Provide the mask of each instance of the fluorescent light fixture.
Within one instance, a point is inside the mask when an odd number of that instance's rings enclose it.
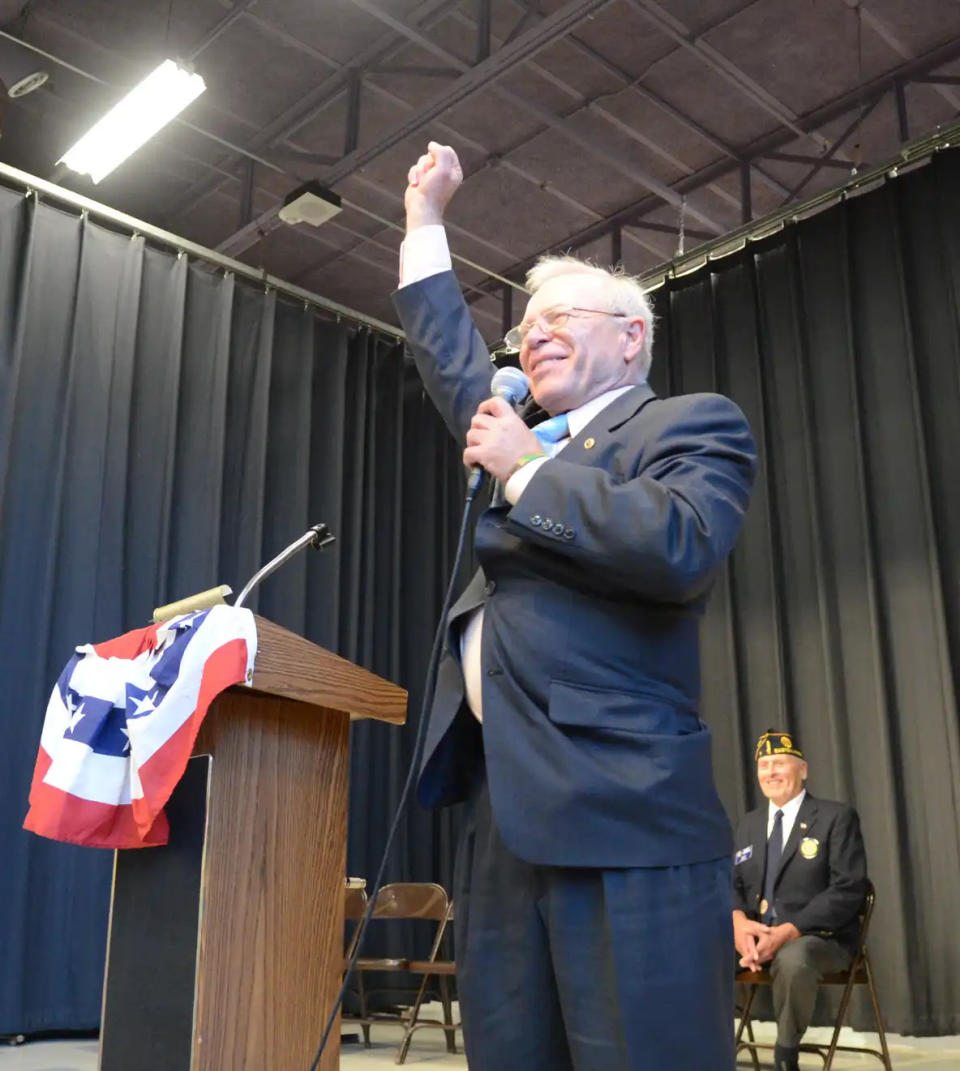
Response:
[[[98,183],[177,115],[206,89],[202,77],[183,68],[172,60],[166,60],[143,81],[133,89],[81,138],[58,162],[77,172],[88,174],[94,183]]]

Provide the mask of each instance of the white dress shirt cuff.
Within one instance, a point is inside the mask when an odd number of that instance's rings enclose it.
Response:
[[[409,232],[402,243],[400,251],[399,282],[400,288],[419,282],[426,278],[452,269],[452,263],[444,225],[425,225]]]
[[[539,469],[550,458],[544,457],[528,462],[510,476],[504,487],[504,495],[507,501],[512,505],[516,503],[530,481]]]

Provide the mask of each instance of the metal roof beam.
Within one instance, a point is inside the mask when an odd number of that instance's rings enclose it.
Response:
[[[877,94],[870,103],[861,108],[860,112],[834,142],[831,148],[823,157],[816,161],[814,165],[794,188],[781,204],[781,208],[795,199],[799,194],[820,171],[824,167],[833,162],[832,157],[861,126],[868,115],[873,111],[883,98],[884,94]]]
[[[722,78],[799,137],[810,137],[820,145],[826,141],[813,132],[804,130],[796,113],[770,93],[718,50],[695,34],[682,22],[652,0],[625,0],[626,3],[679,45],[696,56]]]
[[[572,32],[566,40],[574,49],[590,59],[623,83],[624,88],[659,108],[678,123],[730,158],[737,159],[736,152],[729,144],[681,110],[644,85],[638,80]],[[782,196],[788,192],[788,187],[752,163],[759,179],[774,192]],[[536,4],[530,0],[518,0],[528,15],[542,17]],[[747,7],[753,6],[756,0],[751,0],[748,4],[711,25],[710,29],[716,28]],[[465,17],[458,10],[453,16],[459,18]]]
[[[566,82],[535,61],[528,61],[528,68],[577,102],[578,106],[595,114],[634,141],[640,144],[685,173],[690,173],[692,169],[667,149],[609,111],[595,100],[588,100]],[[731,195],[720,185],[712,188],[712,192],[732,206],[738,206],[737,199]],[[451,16],[472,29],[473,23],[465,13],[458,11]],[[626,83],[630,77],[611,64],[618,77]],[[788,192],[787,187],[777,184],[777,191],[782,194]],[[572,41],[573,35],[568,35],[566,42]]]
[[[491,55],[492,22],[491,13],[491,0],[477,0],[477,19],[476,28],[477,32],[476,63],[480,63]]]
[[[852,110],[863,106],[864,100],[882,96],[894,88],[898,80],[908,81],[915,76],[924,74],[960,57],[960,39],[955,39],[926,53],[800,117],[797,122],[810,130],[820,128]],[[628,226],[659,206],[658,198],[648,196],[551,245],[548,249],[575,249],[601,238],[615,226]],[[724,158],[675,183],[676,193],[684,194],[735,170],[738,165]],[[738,151],[746,160],[761,156],[795,140],[794,132],[781,127],[756,139]],[[520,278],[546,250],[542,251],[503,270],[503,276]]]
[[[502,154],[491,154],[489,149],[462,132],[438,120],[434,129],[448,136],[451,140],[482,154],[485,158],[480,167],[501,167],[521,180],[534,186],[543,193],[570,208],[595,220],[603,220],[603,215],[552,185],[549,181],[510,160],[508,155],[521,145],[526,143],[526,138],[506,148]],[[446,225],[451,232],[458,233],[489,248],[500,255],[510,256],[508,252],[495,246],[487,239],[467,231],[448,218]],[[378,94],[398,105],[412,111],[414,106],[369,79],[367,86],[369,92]],[[386,190],[358,174],[354,180],[372,185],[382,196],[388,196],[402,207],[403,196],[391,190]],[[660,250],[632,234],[626,234],[627,238],[635,244],[659,256]],[[390,228],[403,231],[401,223],[390,223]]]
[[[763,154],[763,158],[770,160],[791,163],[842,169],[846,171],[850,171],[850,163],[834,159],[828,155],[820,156],[772,151]]]
[[[189,62],[193,62],[216,40],[237,21],[241,19],[247,10],[255,4],[258,0],[242,0],[242,2],[234,3],[230,10],[218,21],[183,58]]]
[[[533,14],[530,8],[524,7],[523,12],[514,26],[504,39],[502,43],[507,44],[514,40],[525,29]]]
[[[679,233],[679,226],[643,220],[632,220],[629,226],[653,232],[675,235]],[[684,226],[684,235],[701,240],[711,240],[717,236],[708,232]]]
[[[277,173],[286,174],[293,180],[298,180],[299,176],[291,170],[255,155],[247,150],[226,144],[241,155],[242,168],[239,176],[225,170],[215,163],[189,154],[180,149],[171,150],[173,155],[201,166],[223,176],[225,180],[239,179],[241,186],[240,204],[237,227],[241,228],[251,220],[252,198],[256,185],[250,186],[251,168],[258,163]],[[341,158],[319,153],[306,152],[290,145],[274,148],[274,155],[313,166],[333,163]],[[17,43],[59,64],[66,66],[75,73],[96,83],[109,87],[109,83],[34,46],[14,38]],[[495,245],[485,238],[471,233],[452,223],[448,223],[450,230],[489,248],[498,255],[504,257],[512,256],[511,252]],[[375,219],[383,226],[402,233],[403,227],[391,221],[385,220],[363,207],[344,199],[343,205]],[[490,269],[454,255],[455,259],[495,278],[496,274]],[[185,124],[192,130],[221,144],[225,143],[211,132],[192,124]],[[334,61],[328,59],[301,42],[295,42],[303,49],[334,66]],[[39,103],[31,98],[20,102],[21,107],[32,109]],[[71,29],[72,36],[86,43],[96,43]],[[530,181],[540,185],[540,180],[528,175]],[[0,37],[10,36],[4,31],[0,31]],[[371,86],[374,91],[383,92],[379,87]],[[221,184],[210,192],[219,192]],[[59,22],[47,19],[59,27]],[[396,200],[402,203],[402,198],[397,195]],[[395,98],[407,107],[411,106]],[[112,51],[101,46],[105,52]]]
[[[297,273],[290,281],[294,286],[302,286],[309,275],[318,270],[326,270],[343,260],[353,260],[379,272],[390,280],[388,285],[390,289],[396,286],[396,267],[365,255],[360,251],[363,245],[369,243],[369,239],[341,223],[336,223],[336,228],[363,240],[355,245],[345,248],[335,246],[324,239],[320,233],[309,231],[304,231],[308,238],[334,251],[335,255],[325,260],[318,261]],[[467,283],[461,283],[463,289],[466,294],[479,300],[492,296]],[[499,323],[499,317],[491,311],[480,309],[474,310],[495,324]],[[390,247],[374,242],[374,247],[386,250]],[[505,284],[500,284],[508,289]]]
[[[357,147],[359,140],[359,130],[363,83],[363,72],[359,68],[350,67],[348,72],[347,87],[347,108],[345,120],[344,145],[344,154],[349,154]]]
[[[386,75],[408,75],[422,77],[432,77],[453,78],[458,76],[460,72],[457,68],[450,66],[437,66],[394,64],[384,64],[365,69],[367,74]]]
[[[523,181],[529,183],[574,210],[600,220],[602,215],[544,182],[543,178],[498,155],[492,155],[487,147],[437,119],[435,129],[454,141],[479,153],[485,158],[484,166],[501,166]],[[341,65],[292,35],[257,16],[248,13],[247,17],[266,32],[277,36],[290,46],[339,70]],[[286,142],[273,148],[274,154],[315,164],[328,165],[335,163],[338,157],[301,150]],[[414,111],[416,106],[377,83],[373,77],[367,77],[364,88],[367,93],[376,95],[409,112]],[[498,255],[509,259],[514,255],[483,237],[472,233],[448,220],[448,229],[488,248]],[[402,195],[382,187],[357,174],[354,179],[375,189],[382,196],[389,197],[402,207]],[[633,242],[659,255],[659,250],[631,236]],[[378,66],[377,70],[367,69],[367,75],[392,72],[394,68],[390,64],[390,71]],[[402,230],[400,223],[384,224],[394,230]],[[402,73],[403,65],[398,64],[396,73]],[[512,152],[515,147],[508,148],[507,153]],[[451,68],[454,75],[459,72]]]
[[[346,156],[323,176],[325,183],[332,186],[387,150],[421,129],[442,113],[499,77],[553,40],[563,35],[589,14],[608,4],[611,0],[570,0],[535,28],[528,31],[484,62],[467,70],[444,94],[430,102],[375,143]],[[248,227],[234,234],[218,247],[222,251],[238,252],[252,244],[276,225],[276,208],[272,208],[253,221]],[[424,37],[419,31],[378,8],[368,0],[350,0],[365,10],[378,13],[388,25],[411,30],[411,39]],[[703,222],[717,230],[720,225],[706,217]],[[431,51],[447,53],[431,43]],[[667,186],[662,189],[668,197],[672,196]],[[551,115],[552,121],[561,122]]]
[[[902,143],[908,142],[910,136],[909,129],[909,123],[908,108],[903,80],[898,80],[894,85],[897,114],[899,136]]]
[[[521,95],[495,83],[491,88],[515,107],[532,115],[540,122],[561,134],[624,176],[645,186],[668,203],[679,208],[680,201],[667,184],[644,172],[633,162],[612,151],[592,137],[587,137],[569,123],[567,118],[561,117]],[[503,63],[503,69],[496,71],[495,78],[518,62],[502,59],[515,45],[505,46],[478,67],[471,68],[445,49],[428,38],[416,28],[407,26],[404,22],[384,10],[372,0],[350,0],[351,3],[372,15],[400,33],[407,33],[411,41],[431,51],[443,61],[460,65],[464,72],[462,79],[471,79],[471,74],[487,64],[496,65]],[[696,206],[688,205],[687,211],[716,233],[723,233],[725,226]],[[544,19],[529,35],[539,37],[556,15]],[[327,175],[326,182],[331,183],[336,179]],[[549,41],[560,35],[551,34]],[[334,166],[333,174],[340,170]],[[594,6],[604,6],[602,1]]]
[[[909,50],[899,37],[884,21],[861,2],[857,6],[857,13],[863,24],[867,26],[890,48],[904,59],[909,60],[913,58]],[[938,80],[939,84],[935,84],[935,90],[955,111],[960,110],[960,96],[953,90],[946,87],[951,84],[959,84],[960,80],[954,82]]]
[[[335,69],[313,88],[309,93],[257,131],[246,146],[234,151],[240,154],[252,155],[261,153],[283,139],[289,137],[347,89],[347,67],[335,64],[321,53],[314,53]],[[389,60],[405,47],[407,42],[388,32],[379,36],[353,58],[353,66],[363,68]],[[223,180],[207,178],[192,184],[169,214],[174,217],[188,212],[201,200],[220,186]],[[411,14],[413,18],[428,22],[442,18],[459,0],[426,0]],[[251,12],[247,17],[280,39],[286,39],[291,43],[290,36]],[[235,161],[228,157],[218,162],[218,167],[226,167]]]
[[[437,120],[436,127],[446,133],[452,138],[486,156],[486,165],[493,163],[508,170],[523,181],[527,182],[572,208],[598,220],[603,218],[601,214],[552,186],[540,177],[509,161],[493,157],[485,146]],[[342,75],[347,67],[332,59],[283,29],[248,11],[244,17],[264,32],[305,53]],[[302,150],[289,142],[285,141],[272,147],[272,153],[278,157],[305,164],[312,168],[319,165],[324,166],[335,163],[339,157]],[[474,234],[448,220],[448,229],[492,250],[500,256],[511,257],[509,252],[496,246],[486,238]],[[367,79],[364,89],[368,92],[380,95],[403,108],[413,112],[414,106],[407,101],[372,81]],[[627,234],[628,240],[658,256],[662,255],[660,250],[632,234]],[[431,25],[445,13],[445,7],[452,0],[445,0],[445,4],[438,7],[429,4],[434,12],[424,20]],[[379,220],[384,226],[395,231],[402,231],[402,225],[391,221]],[[402,205],[402,197],[377,186],[378,192],[390,196]],[[232,173],[218,165],[207,165],[230,178],[235,177]],[[389,52],[393,56],[407,46],[403,40]],[[364,212],[362,207],[345,202],[345,206]],[[265,162],[243,149],[237,149],[241,153],[245,153],[260,162]],[[191,205],[184,207],[181,200],[176,212],[186,211]],[[454,255],[454,260],[459,260],[473,267],[477,266]],[[334,99],[343,90],[341,85],[330,99]],[[293,180],[303,177],[287,170]],[[274,167],[277,172],[285,169]],[[485,268],[479,268],[483,271],[490,271]],[[518,284],[510,283],[521,289]],[[489,272],[493,277],[497,273]],[[372,74],[372,69],[366,72]]]
[[[500,166],[571,208],[598,220],[603,218],[601,214],[551,186],[540,177],[509,161],[491,155],[485,146],[438,120],[435,128],[449,134],[450,138],[468,146],[485,157],[485,166]],[[260,29],[336,70],[345,70],[347,66],[340,64],[289,33],[258,16],[248,12],[245,17],[256,24]],[[314,166],[334,164],[340,157],[302,150],[287,142],[273,147],[273,155]],[[512,252],[496,245],[487,238],[468,231],[451,220],[447,222],[448,230],[485,247],[501,257],[512,258]],[[415,106],[368,78],[364,87],[367,92],[378,95],[409,111],[413,111]],[[382,219],[357,205],[345,200],[344,205],[377,219],[387,229],[402,233],[402,223]],[[391,198],[402,207],[402,196],[379,186],[358,175],[354,179],[375,189],[379,195]],[[659,256],[660,250],[634,235],[627,235],[633,243]],[[454,259],[495,276],[489,269],[474,264],[453,254]],[[518,283],[509,283],[522,291]],[[221,172],[232,178],[230,172]]]
[[[916,77],[910,80],[914,84],[945,85],[960,85],[960,76],[948,75],[935,75]]]

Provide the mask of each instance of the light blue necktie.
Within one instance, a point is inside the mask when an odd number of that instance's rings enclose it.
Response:
[[[551,457],[556,451],[556,444],[570,436],[568,415],[564,413],[552,417],[536,425],[531,429],[540,442],[546,454]]]
[[[569,436],[569,426],[567,414],[560,414],[539,423],[531,429],[539,441],[544,452],[548,457],[552,457],[557,451],[558,443]],[[503,504],[504,496],[503,486],[498,480],[494,485],[490,506],[495,507]]]

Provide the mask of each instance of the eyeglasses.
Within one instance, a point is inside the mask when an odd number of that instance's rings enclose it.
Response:
[[[504,340],[512,349],[520,350],[527,336],[535,325],[539,325],[543,331],[550,333],[563,327],[571,316],[584,313],[616,317],[621,317],[628,314],[616,312],[564,305],[559,305],[542,311],[539,315],[532,319],[523,321],[505,333]]]

